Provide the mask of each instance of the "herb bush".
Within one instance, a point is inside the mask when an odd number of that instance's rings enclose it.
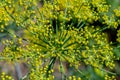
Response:
[[[47,0],[40,1],[38,0],[0,0],[0,35],[1,41],[4,46],[3,50],[0,54],[1,61],[4,60],[14,63],[15,62],[19,63],[20,62],[26,62],[29,67],[29,73],[19,79],[22,80],[115,80],[119,74],[113,70],[115,70],[115,63],[119,61],[120,53],[119,45],[120,41],[120,31],[119,27],[120,23],[120,8],[118,7],[111,9],[111,5],[105,0],[51,0],[53,1]],[[3,72],[1,75],[1,80],[14,80],[9,76]],[[56,76],[56,67],[58,71],[57,73],[60,73],[59,77]],[[22,30],[22,34],[20,36],[17,32]],[[112,33],[116,33],[113,36]]]

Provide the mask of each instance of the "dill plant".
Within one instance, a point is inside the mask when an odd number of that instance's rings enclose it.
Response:
[[[1,59],[3,59],[12,62],[18,62],[23,61],[28,63],[30,69],[29,73],[25,75],[26,78],[32,80],[52,80],[57,79],[55,75],[54,77],[55,68],[55,64],[58,60],[58,69],[60,74],[61,72],[61,79],[64,80],[88,80],[99,79],[91,76],[93,75],[87,75],[84,71],[79,68],[81,67],[83,63],[85,66],[90,66],[94,71],[96,75],[100,76],[100,79],[107,80],[113,80],[117,74],[105,69],[106,67],[110,69],[110,70],[114,69],[115,65],[114,61],[119,58],[114,54],[113,49],[113,48],[107,40],[107,34],[103,33],[102,31],[109,28],[114,27],[116,30],[119,24],[119,20],[114,18],[117,17],[115,16],[119,17],[119,10],[117,9],[114,10],[115,12],[111,18],[108,14],[108,13],[110,6],[104,1],[106,0],[58,0],[50,1],[45,0],[43,1],[43,5],[44,6],[40,7],[39,0],[7,0],[9,1],[5,0],[1,2],[0,6],[0,10],[2,13],[0,14],[1,18],[0,20],[1,26],[1,32],[2,32],[6,31],[5,27],[9,24],[13,23],[13,21],[16,25],[16,27],[20,27],[23,31],[23,35],[21,37],[17,34],[7,31],[12,37],[9,39],[2,41],[5,46],[5,48],[1,53]],[[73,68],[73,73],[76,72],[80,75],[71,74],[68,75],[65,67],[64,62],[68,63],[69,68]],[[98,22],[96,21],[103,23],[101,24],[105,26],[98,25],[94,25],[94,22]],[[119,30],[118,32],[118,38],[119,36]],[[119,42],[119,37],[118,40]],[[21,78],[22,79],[25,77]],[[69,69],[68,72],[69,73]]]

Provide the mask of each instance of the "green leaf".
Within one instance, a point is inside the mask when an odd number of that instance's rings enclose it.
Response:
[[[114,53],[119,57],[120,57],[120,48],[115,47],[113,50]]]

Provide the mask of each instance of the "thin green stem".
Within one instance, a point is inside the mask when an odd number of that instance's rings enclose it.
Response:
[[[105,69],[99,68],[101,70],[108,73],[113,75],[117,75],[117,74],[109,71]]]
[[[65,80],[65,76],[64,72],[65,72],[61,59],[59,59],[60,61],[60,71],[62,76],[62,80]]]
[[[56,57],[51,57],[50,62],[48,66],[48,67],[46,75],[47,78],[49,76],[49,72],[53,67],[56,60]]]

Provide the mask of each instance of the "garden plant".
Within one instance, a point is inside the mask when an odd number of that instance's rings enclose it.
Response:
[[[120,60],[120,6],[112,7],[109,0],[40,0],[0,0],[0,39],[3,46],[4,44],[4,48],[0,54],[0,60],[5,61],[12,64],[23,62],[27,63],[29,69],[28,73],[23,76],[19,76],[19,80],[116,80],[120,75],[120,70],[116,71],[116,65],[119,65]],[[0,76],[0,80],[15,80],[11,75],[1,71]],[[22,32],[19,34],[20,30]]]

